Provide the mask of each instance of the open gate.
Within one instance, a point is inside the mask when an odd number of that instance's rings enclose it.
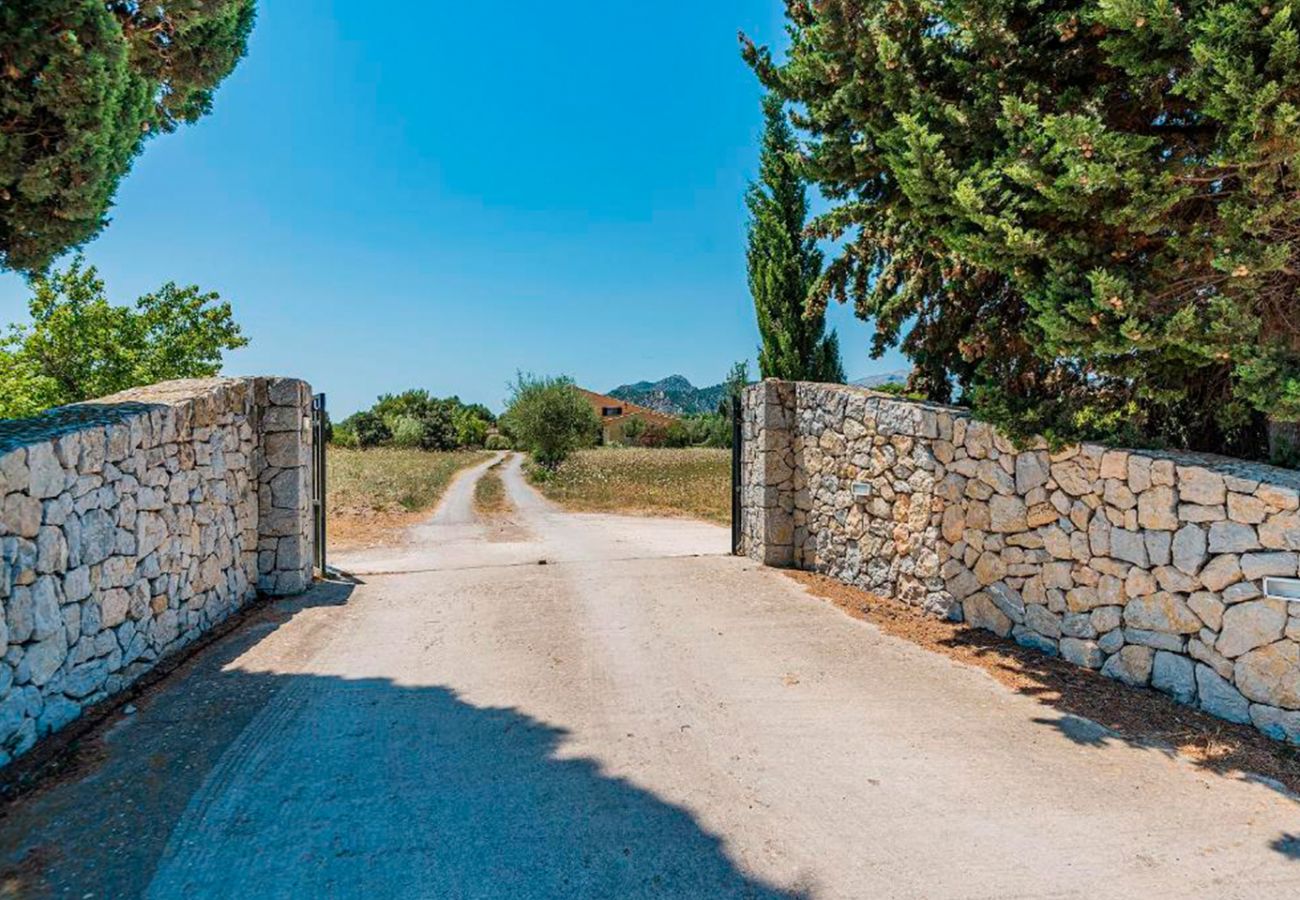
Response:
[[[323,578],[326,573],[327,514],[326,499],[326,453],[328,433],[328,418],[325,393],[313,395],[311,415],[313,459],[312,470],[312,490],[314,566]]]
[[[742,474],[743,434],[743,402],[739,393],[733,395],[731,404],[732,434],[731,484],[732,490],[731,525],[732,555],[740,555],[742,551]]]

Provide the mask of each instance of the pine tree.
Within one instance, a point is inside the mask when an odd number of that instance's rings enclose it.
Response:
[[[43,271],[54,257],[93,238],[103,228],[116,188],[150,135],[168,132],[209,112],[213,91],[243,56],[254,19],[254,0],[154,0],[148,3],[95,0],[3,0],[0,4],[0,267],[30,271]]]
[[[793,44],[783,65],[748,42],[744,51],[767,86],[802,111],[794,123],[807,132],[808,174],[835,206],[811,225],[815,235],[842,242],[814,296],[850,302],[877,327],[876,351],[900,343],[917,364],[925,390],[938,399],[955,386],[980,414],[1023,434],[1042,431],[1057,439],[1092,437],[1241,453],[1262,453],[1265,419],[1300,420],[1300,318],[1293,313],[1300,290],[1300,7],[1243,0],[1176,4],[1160,0],[1057,0],[1039,5],[979,0],[786,0]]]
[[[814,239],[804,234],[808,210],[807,188],[797,169],[797,146],[781,100],[770,93],[764,100],[765,129],[762,141],[759,182],[752,184],[745,198],[750,214],[747,258],[750,290],[754,300],[762,343],[759,353],[760,377],[842,383],[844,376],[836,333],[825,334],[824,308],[807,311],[809,294],[821,273],[823,258]]]

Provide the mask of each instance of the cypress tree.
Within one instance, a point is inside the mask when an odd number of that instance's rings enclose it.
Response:
[[[154,0],[150,3],[96,0],[3,0],[0,4],[0,267],[30,271],[43,271],[54,257],[93,238],[103,227],[118,184],[149,137],[197,120],[210,110],[213,91],[243,56],[254,19],[254,0]]]
[[[760,160],[760,179],[747,190],[746,202],[750,215],[747,255],[750,291],[753,296],[762,343],[759,353],[760,377],[842,383],[844,377],[836,333],[825,334],[824,307],[809,310],[807,303],[812,288],[821,274],[823,259],[814,238],[805,234],[808,206],[806,185],[798,170],[797,144],[780,98],[769,93],[763,103],[765,123]]]

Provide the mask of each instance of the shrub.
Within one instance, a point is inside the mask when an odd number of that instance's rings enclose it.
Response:
[[[478,414],[473,408],[465,407],[458,411],[454,419],[457,445],[461,447],[483,447],[487,439],[489,423]]]
[[[356,414],[343,424],[350,426],[357,439],[357,445],[362,448],[368,448],[382,445],[392,438],[392,432],[382,417],[370,411],[364,411]]]
[[[393,446],[410,449],[423,448],[426,436],[426,424],[419,419],[409,416],[397,416],[388,422],[389,427],[392,435],[391,442]]]
[[[510,398],[508,408],[502,419],[504,426],[517,447],[528,450],[542,468],[554,468],[564,461],[573,450],[595,445],[600,429],[599,420],[591,406],[576,390],[572,379],[565,377],[540,377],[518,373],[515,382],[510,385]]]
[[[497,433],[488,435],[484,443],[485,449],[494,451],[511,450],[512,446],[508,438],[501,434]]]
[[[624,424],[622,431],[623,442],[634,445],[637,444],[647,428],[646,422],[641,417],[633,416]]]
[[[346,421],[334,427],[329,437],[329,443],[342,448],[354,449],[360,446],[357,434],[350,421]]]

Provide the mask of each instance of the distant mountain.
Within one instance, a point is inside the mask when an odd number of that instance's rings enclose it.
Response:
[[[725,393],[725,386],[721,384],[704,388],[697,388],[687,379],[680,375],[673,375],[656,382],[643,381],[620,386],[607,393],[611,396],[647,407],[656,411],[673,415],[682,415],[705,412],[715,412]]]
[[[905,385],[910,375],[910,370],[897,370],[892,372],[878,373],[849,382],[855,386],[871,388],[894,384]]]

